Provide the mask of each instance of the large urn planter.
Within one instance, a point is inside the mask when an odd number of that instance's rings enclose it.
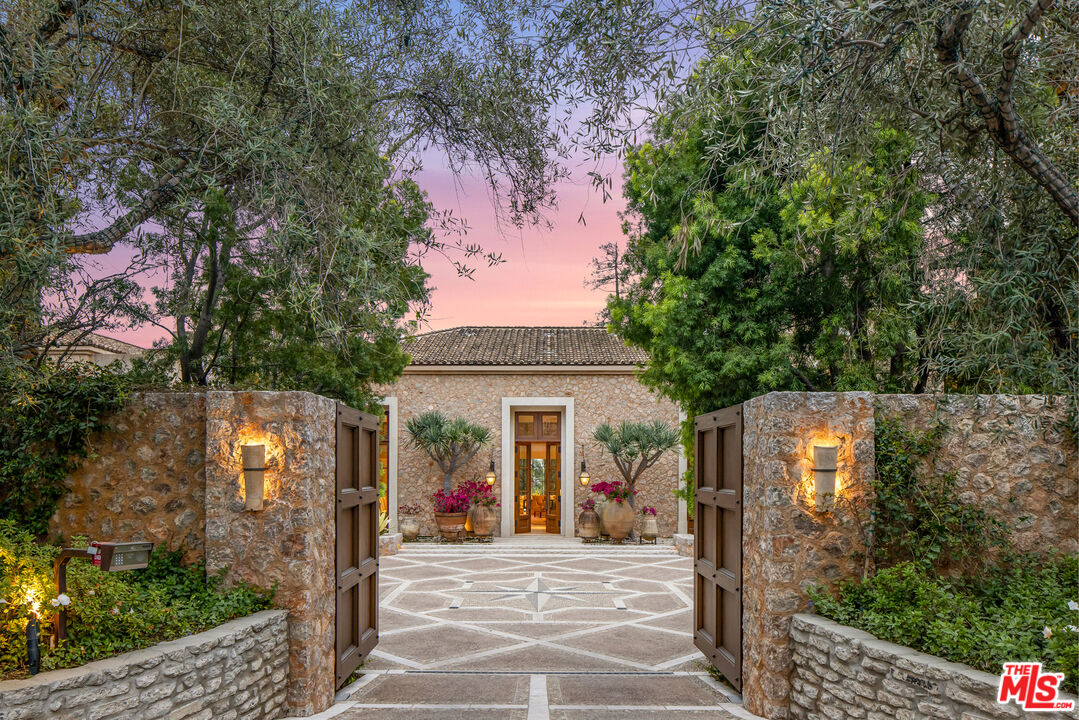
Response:
[[[594,510],[599,518],[598,529],[599,535],[605,537],[609,535],[603,519],[603,515],[604,509],[609,502],[604,498],[599,498],[595,500]]]
[[[478,537],[489,537],[493,535],[498,518],[498,513],[495,507],[484,505],[476,505],[471,508],[469,515],[473,534]]]
[[[581,512],[578,518],[578,534],[583,539],[589,540],[598,538],[600,531],[600,517],[594,509],[586,509]]]
[[[602,518],[604,527],[612,540],[620,542],[630,535],[633,527],[635,515],[633,508],[626,502],[608,502],[603,509]]]
[[[435,519],[439,532],[443,539],[450,541],[458,541],[462,539],[464,531],[464,527],[467,516],[467,512],[447,513],[434,512]]]
[[[398,527],[402,535],[404,540],[414,541],[419,534],[420,526],[419,518],[412,516],[403,516],[399,518]]]
[[[658,522],[656,516],[652,515],[644,515],[642,519],[641,539],[648,542],[655,542],[659,533],[658,528]]]

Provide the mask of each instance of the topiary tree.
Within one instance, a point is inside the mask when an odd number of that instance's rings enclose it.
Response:
[[[616,428],[605,423],[598,426],[593,433],[593,439],[612,456],[615,465],[630,488],[634,490],[636,481],[645,470],[655,464],[663,454],[677,445],[679,441],[679,432],[669,425],[660,421],[633,423],[623,421]],[[629,498],[630,504],[635,504],[632,493]]]
[[[450,419],[440,412],[431,411],[409,420],[406,425],[411,445],[427,453],[443,473],[443,490],[448,494],[451,490],[451,482],[453,473],[468,463],[490,441],[491,433],[487,428],[471,423],[463,418]]]

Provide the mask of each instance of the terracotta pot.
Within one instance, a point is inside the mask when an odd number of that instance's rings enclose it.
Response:
[[[584,539],[594,539],[599,536],[600,518],[594,509],[586,509],[581,512],[578,519],[578,535]]]
[[[605,497],[601,497],[595,500],[594,510],[599,518],[599,524],[598,531],[601,536],[608,536],[609,534],[603,520],[603,513],[604,509],[609,502]]]
[[[447,540],[460,540],[463,534],[467,513],[463,512],[457,513],[444,513],[434,512],[435,520],[439,531],[443,538]]]
[[[398,527],[404,539],[409,540],[415,540],[419,533],[420,527],[420,523],[418,518],[414,516],[403,516],[399,518]]]
[[[642,518],[641,538],[646,541],[650,542],[655,541],[659,533],[657,517],[652,515],[644,515]]]
[[[493,534],[498,517],[497,509],[493,506],[479,505],[471,507],[470,514],[472,532],[477,536],[484,537],[488,537]]]
[[[608,502],[603,510],[602,517],[604,526],[612,540],[621,541],[630,535],[633,527],[635,512],[628,502]]]

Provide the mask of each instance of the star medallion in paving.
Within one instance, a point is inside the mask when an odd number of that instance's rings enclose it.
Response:
[[[499,585],[493,590],[463,590],[467,593],[492,594],[504,593],[492,599],[496,600],[526,598],[531,604],[536,612],[542,611],[544,607],[551,598],[555,598],[579,601],[583,601],[581,595],[611,595],[616,593],[612,590],[592,591],[578,589],[579,586],[552,587],[545,582],[538,572],[535,577],[523,588],[519,588]]]

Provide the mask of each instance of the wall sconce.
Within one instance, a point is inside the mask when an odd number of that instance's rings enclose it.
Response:
[[[837,458],[838,447],[833,445],[813,445],[813,452],[814,500],[816,510],[820,512],[826,512],[833,509],[836,489]]]
[[[497,477],[496,475],[494,462],[492,457],[490,461],[489,469],[485,477],[486,482],[488,486],[492,486],[495,484]]]
[[[590,476],[586,469],[585,459],[582,459],[581,464],[581,469],[579,477],[580,484],[583,486],[587,486],[590,480]]]
[[[253,511],[263,510],[265,483],[266,447],[262,444],[246,444],[241,446],[241,450],[245,490],[245,509]]]

